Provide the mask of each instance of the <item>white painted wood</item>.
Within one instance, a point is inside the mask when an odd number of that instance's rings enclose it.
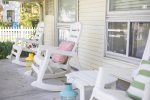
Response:
[[[30,36],[31,38],[31,36],[35,31],[35,29],[31,27],[32,28],[25,27],[23,28],[19,27],[15,29],[14,29],[11,27],[0,27],[0,41],[3,42],[9,41],[14,42],[16,41],[16,38],[22,38],[29,39]]]
[[[95,85],[97,77],[98,72],[97,70],[89,71],[91,70],[87,70],[83,71],[73,72],[66,75],[67,78],[67,82],[72,83],[74,87],[78,88],[80,92],[80,100],[87,100],[89,99],[85,97],[86,95],[85,96],[86,92],[85,89],[88,87],[93,87]],[[105,78],[103,82],[106,84],[110,84],[116,82],[117,79],[116,78],[107,76],[107,78]],[[103,77],[104,76],[100,77],[103,78]],[[98,83],[101,84],[103,83]]]

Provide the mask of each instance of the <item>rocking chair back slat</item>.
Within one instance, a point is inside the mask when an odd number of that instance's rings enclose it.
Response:
[[[35,35],[33,39],[34,40],[39,41],[39,44],[42,44],[42,38],[44,30],[44,22],[40,22],[37,27]]]
[[[69,35],[67,39],[67,41],[72,41],[76,43],[77,42],[78,43],[80,35],[81,27],[81,26],[80,22],[77,22],[77,23],[70,25],[70,31]]]
[[[15,56],[15,59],[12,60],[12,64],[13,63],[24,66],[27,64],[25,62],[20,59],[22,59],[21,57],[21,53],[24,51],[29,52],[36,53],[37,49],[37,48],[41,43],[42,45],[42,37],[44,33],[44,22],[39,22],[38,26],[37,27],[35,35],[30,39],[18,38],[17,38],[15,43],[12,48],[11,54],[6,57],[8,58],[12,58],[12,56]]]

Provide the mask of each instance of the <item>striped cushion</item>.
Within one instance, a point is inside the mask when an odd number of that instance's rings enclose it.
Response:
[[[134,80],[131,84],[127,91],[128,96],[135,100],[141,100],[143,96],[145,84],[149,82],[150,82],[150,61],[147,61],[143,60],[140,66],[140,69],[137,75]]]

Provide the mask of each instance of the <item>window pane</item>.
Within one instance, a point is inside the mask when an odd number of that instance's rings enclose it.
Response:
[[[59,15],[58,21],[61,22],[75,22],[77,19],[77,0],[58,0],[59,5],[57,6],[59,7],[58,10],[58,17]]]
[[[108,41],[107,46],[107,50],[113,52],[122,54],[126,54],[126,50],[127,36],[127,23],[125,22],[109,22],[108,25],[108,39],[107,39]]]
[[[109,10],[112,11],[122,11],[137,10],[150,10],[150,0],[109,0],[110,2],[110,6]]]
[[[14,12],[15,14],[14,10],[7,10],[7,20],[10,22],[14,21],[15,17],[14,16]]]
[[[129,56],[130,56],[138,58],[142,58],[142,57],[145,47],[147,40],[148,35],[150,27],[150,22],[143,22],[145,23],[139,22],[133,22],[135,23],[131,23],[131,27],[130,38],[130,43],[129,52]]]
[[[58,29],[59,37],[59,43],[62,41],[66,40],[69,34],[69,29]]]

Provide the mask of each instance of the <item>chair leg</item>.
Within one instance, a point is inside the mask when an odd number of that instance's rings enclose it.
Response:
[[[90,100],[93,100],[94,98],[94,90],[93,93],[91,95]]]
[[[44,76],[48,65],[48,63],[47,63],[42,66],[40,68],[39,72],[37,74],[37,80],[31,83],[32,86],[42,89],[52,91],[61,91],[64,87],[64,85],[60,85],[50,84],[43,83]]]
[[[97,95],[95,89],[93,87],[93,91],[91,95],[90,100],[104,100],[102,98],[100,99],[97,98]]]
[[[38,85],[42,83],[43,83],[42,80],[43,82],[44,75],[46,71],[48,64],[49,63],[45,64],[42,66],[40,64],[39,71],[37,74],[37,80],[31,83],[32,86],[38,87],[40,87],[36,85]],[[45,60],[45,62],[46,62],[46,61]],[[38,84],[38,83],[39,83],[39,84]]]
[[[15,56],[15,59],[11,61],[13,62],[11,63],[19,64],[17,65],[25,66],[27,64],[24,62],[20,61],[20,57],[22,52],[22,48],[13,48],[12,54],[16,55]],[[18,52],[13,52],[16,50]]]

